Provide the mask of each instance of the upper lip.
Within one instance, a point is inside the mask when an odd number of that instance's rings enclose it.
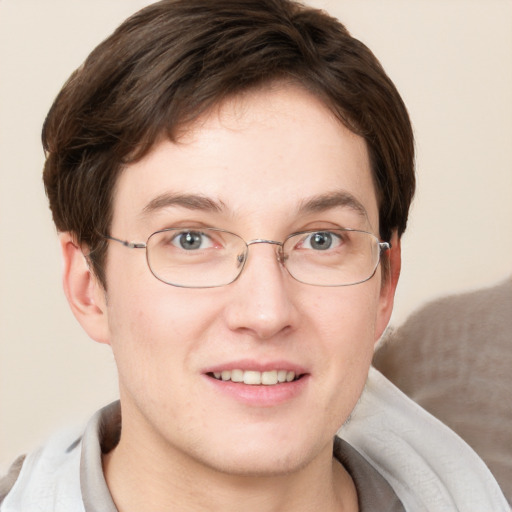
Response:
[[[301,375],[307,373],[304,367],[295,363],[285,360],[277,360],[264,362],[245,359],[244,360],[230,361],[229,362],[216,364],[208,367],[203,370],[205,374],[217,372],[237,370],[267,372],[265,371],[280,370],[294,371],[296,375]]]

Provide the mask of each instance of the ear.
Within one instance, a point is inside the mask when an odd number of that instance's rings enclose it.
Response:
[[[59,235],[64,266],[62,279],[64,292],[74,315],[83,328],[91,338],[100,343],[109,343],[109,333],[105,291],[91,270],[81,248],[76,242],[72,234],[65,232]]]
[[[395,231],[390,241],[392,247],[387,251],[387,255],[389,263],[388,276],[381,275],[382,282],[379,300],[379,305],[375,333],[375,343],[379,340],[388,324],[392,313],[395,293],[401,269],[401,248],[400,239]]]

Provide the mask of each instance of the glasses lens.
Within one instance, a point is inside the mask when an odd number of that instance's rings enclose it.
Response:
[[[368,280],[374,274],[378,264],[380,255],[379,240],[372,234],[361,231],[338,229],[331,230],[302,232],[289,237],[285,242],[283,248],[285,265],[291,275],[299,281],[308,284],[327,286],[339,286],[356,284]]]
[[[230,283],[237,278],[243,267],[247,249],[245,242],[238,236],[232,233],[218,229],[183,228],[163,230],[155,233],[150,237],[147,243],[147,254],[148,264],[153,274],[160,280],[168,284],[185,287],[211,287],[222,286]]]

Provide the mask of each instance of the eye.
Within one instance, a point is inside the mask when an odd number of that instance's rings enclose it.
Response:
[[[300,248],[305,249],[311,249],[317,251],[325,251],[331,249],[337,248],[342,244],[342,240],[341,236],[329,231],[319,231],[308,234],[300,243]]]
[[[202,249],[206,249],[212,247],[213,243],[210,237],[204,233],[196,231],[185,231],[187,232],[182,232],[174,236],[171,241],[171,244],[175,246],[183,249],[187,251],[192,251]]]

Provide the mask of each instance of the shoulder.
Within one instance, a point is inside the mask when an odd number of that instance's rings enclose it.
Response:
[[[81,502],[80,485],[80,466],[81,440],[71,428],[52,435],[46,443],[26,456],[23,460],[19,458],[12,466],[7,476],[2,479],[2,493],[0,510],[31,512],[42,510],[49,510],[63,512],[84,512],[80,507]]]
[[[8,473],[4,476],[0,478],[0,506],[5,498],[12,488],[17,480],[20,473],[26,456],[22,455],[16,459],[10,467]]]

